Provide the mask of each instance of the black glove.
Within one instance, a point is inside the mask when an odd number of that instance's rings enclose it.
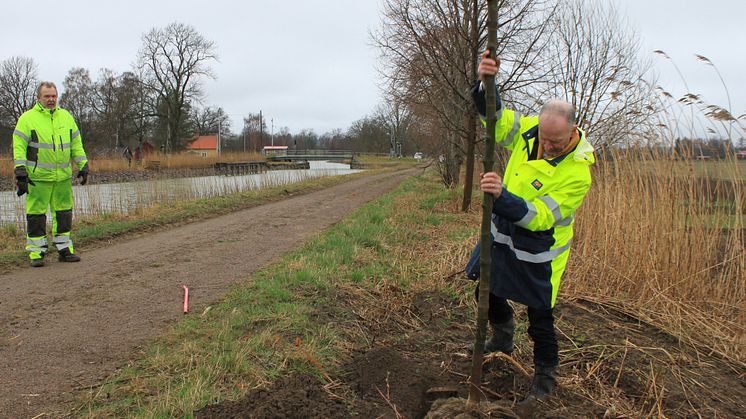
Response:
[[[89,171],[87,163],[83,168],[78,171],[77,177],[81,179],[80,184],[84,186],[87,182]]]
[[[17,196],[21,196],[29,192],[28,185],[36,185],[33,181],[28,178],[28,175],[25,167],[19,166],[14,169],[14,173],[16,178],[17,186]]]

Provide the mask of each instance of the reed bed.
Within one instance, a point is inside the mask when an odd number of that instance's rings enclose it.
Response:
[[[599,161],[594,170],[594,183],[577,217],[574,243],[563,293],[612,307],[659,328],[706,353],[715,353],[729,360],[743,363],[746,359],[746,278],[744,164],[734,159],[707,164],[718,173],[704,176],[701,163],[689,160],[676,161],[652,152],[615,154],[612,160]]]
[[[166,154],[155,152],[144,157],[140,164],[136,164],[134,158],[130,165],[122,156],[89,156],[91,170],[98,172],[118,172],[132,170],[147,170],[148,162],[160,162],[160,169],[178,169],[211,167],[217,162],[237,162],[262,161],[266,159],[258,153],[252,152],[225,152],[218,156],[203,157],[192,153]],[[13,177],[13,172],[12,156],[1,156],[0,161],[0,176]]]

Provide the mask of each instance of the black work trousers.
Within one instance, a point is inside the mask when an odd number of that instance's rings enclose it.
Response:
[[[557,366],[559,361],[558,356],[558,343],[555,332],[554,325],[553,309],[535,309],[527,306],[529,323],[528,333],[534,344],[533,352],[535,365],[546,366]],[[501,324],[507,322],[515,316],[512,308],[505,299],[489,293],[489,303],[488,318],[491,324]],[[475,293],[478,301],[479,295],[479,290],[477,285]]]

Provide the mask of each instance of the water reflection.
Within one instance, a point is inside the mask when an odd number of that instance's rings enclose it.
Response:
[[[257,174],[237,176],[212,176],[157,180],[80,186],[73,186],[74,202],[74,211],[75,215],[98,214],[113,212],[127,212],[136,208],[144,208],[156,203],[164,203],[233,194],[258,189],[289,184],[316,178],[360,172],[350,169],[348,165],[323,161],[310,161],[310,170],[283,170]],[[1,191],[0,196],[0,225],[15,224],[22,228],[25,222],[25,196],[19,199],[13,191]]]

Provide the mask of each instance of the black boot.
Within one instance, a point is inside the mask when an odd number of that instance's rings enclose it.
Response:
[[[553,394],[556,382],[556,373],[557,365],[546,366],[544,365],[535,365],[535,372],[529,394],[523,402],[530,402],[536,400],[545,400],[549,395]]]
[[[507,322],[496,324],[490,323],[492,334],[491,338],[485,343],[485,353],[502,352],[509,355],[512,354],[514,348],[513,339],[515,323],[513,318],[510,318]]]
[[[67,248],[63,249],[58,251],[59,254],[58,259],[61,262],[78,262],[82,259],[80,257],[70,252],[71,251]]]

